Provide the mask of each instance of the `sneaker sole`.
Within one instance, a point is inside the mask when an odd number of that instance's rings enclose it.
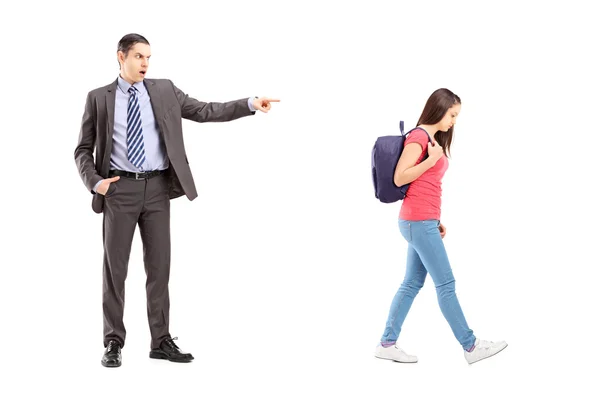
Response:
[[[508,347],[508,344],[502,348],[497,352],[483,358],[471,362],[467,362],[470,364],[468,365],[471,365],[479,361],[481,361],[491,357],[498,354],[502,351]]]
[[[413,361],[399,361],[391,358],[387,358],[375,355],[376,358],[384,360],[387,360],[399,363],[417,363],[418,361],[419,360]]]

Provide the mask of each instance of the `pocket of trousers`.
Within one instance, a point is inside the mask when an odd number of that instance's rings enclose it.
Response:
[[[399,224],[400,232],[407,242],[411,242],[412,241],[411,226],[411,222],[405,221],[399,221]]]
[[[109,186],[109,187],[106,194],[103,196],[106,198],[108,198],[112,196],[116,190],[116,187],[115,182],[112,182]]]
[[[437,220],[434,220],[430,221],[424,221],[425,234],[430,235],[441,235],[441,231],[440,233],[439,228],[440,222]]]

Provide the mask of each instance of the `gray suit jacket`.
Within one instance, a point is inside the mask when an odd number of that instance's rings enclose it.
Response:
[[[191,201],[198,196],[184,148],[181,119],[184,118],[198,122],[220,122],[229,121],[256,113],[249,110],[247,98],[224,103],[204,103],[190,97],[174,86],[169,79],[144,79],[156,121],[165,145],[170,164],[169,172],[170,184],[170,198],[175,198],[185,194]],[[76,163],[80,176],[88,190],[93,194],[93,189],[97,182],[108,177],[112,145],[115,99],[117,87],[117,79],[109,85],[94,90],[88,93],[78,143],[74,154]],[[92,208],[96,213],[102,213],[104,204],[104,196],[96,193],[93,197]],[[95,148],[95,162],[93,154]]]

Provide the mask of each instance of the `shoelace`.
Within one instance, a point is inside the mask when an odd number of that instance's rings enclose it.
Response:
[[[111,340],[108,345],[107,348],[107,352],[112,352],[114,350],[116,351],[115,347],[119,345],[118,344],[116,341],[113,341]]]
[[[174,342],[174,340],[178,340],[178,337],[172,337],[174,338],[166,339],[166,343],[171,347],[176,349],[180,349]]]
[[[401,349],[401,348],[396,345],[394,345],[395,349],[401,353],[405,354],[406,355],[408,354]]]

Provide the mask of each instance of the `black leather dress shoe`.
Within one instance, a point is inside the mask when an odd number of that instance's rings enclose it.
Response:
[[[108,367],[120,367],[122,359],[121,356],[121,346],[118,342],[114,340],[110,340],[106,348],[103,356],[101,362],[103,366]]]
[[[159,359],[163,359],[168,360],[174,362],[181,362],[183,363],[192,361],[194,358],[191,354],[187,353],[183,353],[180,349],[174,342],[177,338],[165,338],[161,343],[159,348],[150,350],[150,358]]]

